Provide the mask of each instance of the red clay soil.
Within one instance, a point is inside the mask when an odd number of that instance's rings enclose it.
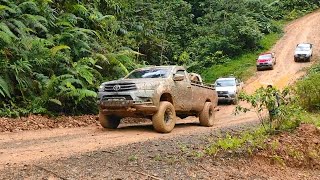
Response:
[[[62,116],[54,118],[50,118],[45,116],[35,115],[30,115],[29,117],[13,118],[0,118],[0,132],[16,132],[30,130],[48,129],[57,128],[64,128],[81,127],[85,127],[91,125],[97,124],[96,118],[97,117],[93,115],[75,116]]]
[[[287,132],[280,135],[274,136],[270,139],[268,141],[266,150],[261,152],[256,156],[259,157],[266,158],[270,160],[272,164],[279,164],[290,167],[299,168],[315,169],[320,170],[320,128],[310,124],[303,124],[292,133]]]

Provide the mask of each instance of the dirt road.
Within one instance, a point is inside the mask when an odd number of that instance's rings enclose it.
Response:
[[[30,164],[57,159],[63,157],[69,157],[77,154],[81,154],[94,151],[98,151],[102,149],[151,140],[157,140],[170,139],[175,137],[195,134],[201,132],[210,132],[223,127],[235,126],[247,122],[253,122],[258,120],[254,113],[243,114],[236,116],[233,115],[234,106],[221,106],[216,115],[216,126],[209,128],[198,126],[198,119],[191,117],[184,121],[180,121],[171,134],[161,134],[154,132],[150,123],[135,125],[121,125],[119,129],[115,130],[107,130],[103,129],[99,126],[93,126],[84,128],[62,129],[43,130],[12,133],[0,133],[0,169],[4,168],[9,165]],[[277,64],[274,70],[257,72],[255,76],[249,79],[245,88],[246,92],[252,92],[263,84],[272,82],[277,87],[282,88],[292,82],[303,74],[302,70],[311,63],[295,63],[293,60],[293,52],[296,44],[302,42],[309,42],[315,45],[313,60],[319,57],[320,43],[320,12],[316,12],[308,15],[291,23],[286,27],[284,36],[273,48],[277,56]]]

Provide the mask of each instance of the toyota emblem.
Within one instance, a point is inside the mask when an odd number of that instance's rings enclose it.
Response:
[[[117,85],[113,86],[113,88],[114,91],[118,91],[122,88],[121,87],[120,85]]]

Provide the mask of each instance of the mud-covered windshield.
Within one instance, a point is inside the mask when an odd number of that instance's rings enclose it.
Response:
[[[235,80],[217,80],[215,84],[217,87],[222,87],[235,86]]]
[[[125,79],[131,79],[148,78],[166,78],[168,77],[170,73],[170,69],[168,68],[151,68],[149,69],[139,69],[132,72],[127,76],[126,75]]]

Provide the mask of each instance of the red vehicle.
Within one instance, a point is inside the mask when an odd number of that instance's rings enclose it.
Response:
[[[275,54],[270,52],[271,53],[266,53],[260,54],[258,58],[257,59],[256,63],[257,69],[258,71],[264,69],[270,69],[272,70],[276,64],[276,59]]]

